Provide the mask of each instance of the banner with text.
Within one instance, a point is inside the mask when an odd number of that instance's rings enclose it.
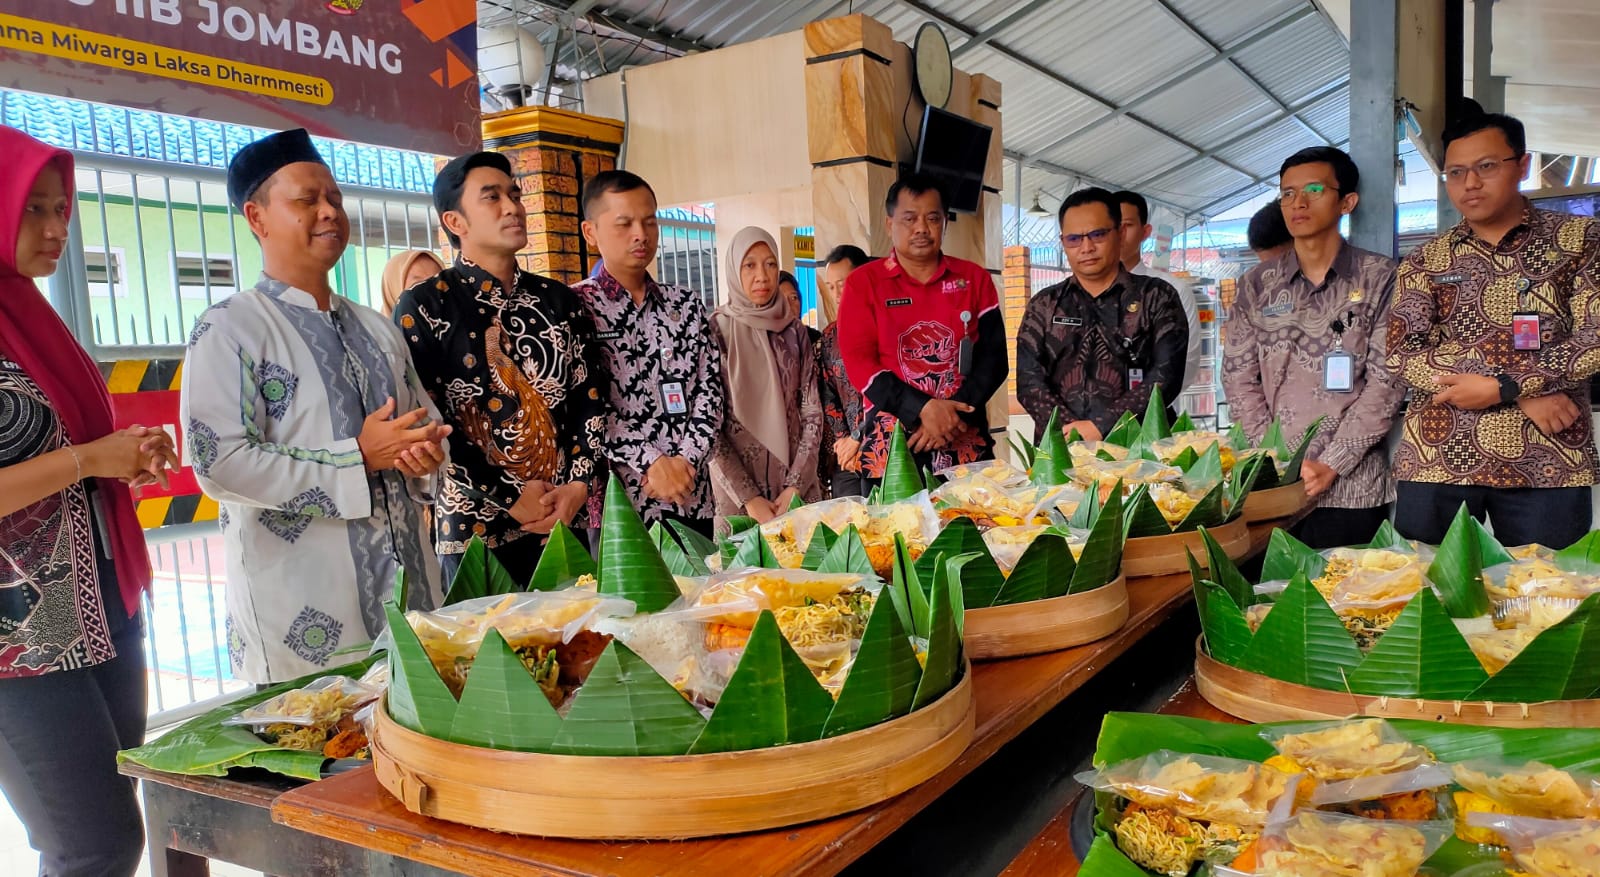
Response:
[[[480,142],[475,0],[42,0],[20,6],[25,15],[0,12],[0,83],[10,87],[192,117],[276,129],[303,127],[320,136],[446,155],[477,149]]]

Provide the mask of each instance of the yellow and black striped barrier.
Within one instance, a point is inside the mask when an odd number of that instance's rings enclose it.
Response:
[[[217,520],[219,509],[217,502],[201,493],[192,470],[187,467],[187,457],[179,422],[179,395],[183,363],[182,359],[131,359],[99,363],[101,373],[112,396],[115,421],[119,428],[134,424],[163,427],[172,433],[178,443],[183,468],[172,475],[170,495],[151,496],[152,487],[140,492],[146,497],[136,500],[138,518],[145,529]]]

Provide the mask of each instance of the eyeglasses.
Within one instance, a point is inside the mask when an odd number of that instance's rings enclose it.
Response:
[[[1308,203],[1320,201],[1328,191],[1338,191],[1337,187],[1331,187],[1321,183],[1310,183],[1299,189],[1291,188],[1283,188],[1280,193],[1280,202],[1287,203],[1295,201],[1299,195],[1303,195]]]
[[[1083,234],[1063,234],[1060,238],[1062,244],[1065,248],[1074,249],[1081,247],[1086,240],[1098,244],[1104,241],[1116,228],[1108,227],[1093,230]]]
[[[1518,162],[1522,156],[1513,156],[1508,158],[1498,159],[1488,159],[1469,166],[1452,166],[1444,168],[1444,177],[1449,182],[1458,184],[1465,181],[1469,173],[1474,173],[1482,180],[1486,181],[1499,177],[1504,169],[1505,162]]]

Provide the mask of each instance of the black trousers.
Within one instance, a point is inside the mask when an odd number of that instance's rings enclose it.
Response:
[[[869,479],[857,472],[840,471],[835,473],[831,476],[831,497],[844,497],[848,496],[865,497],[870,491],[871,486]]]
[[[1487,516],[1497,540],[1507,546],[1539,544],[1556,549],[1566,548],[1590,532],[1592,520],[1592,487],[1548,488],[1507,488],[1400,481],[1397,486],[1396,530],[1403,536],[1436,545],[1441,541],[1461,505],[1465,502],[1471,515],[1481,521]]]
[[[146,668],[140,624],[134,620],[112,636],[118,658],[96,666],[29,677],[0,679],[0,788],[26,828],[31,846],[40,852],[40,877],[121,877],[134,874],[140,862],[145,833],[132,779],[117,774],[116,751],[142,744],[146,720]]]
[[[1370,542],[1378,529],[1389,517],[1392,505],[1386,504],[1379,506],[1355,509],[1318,507],[1289,530],[1291,534],[1310,547],[1319,550],[1336,547],[1363,545]]]

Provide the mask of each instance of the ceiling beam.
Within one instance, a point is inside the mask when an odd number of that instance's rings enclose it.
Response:
[[[1164,94],[1174,87],[1192,78],[1212,66],[1229,60],[1235,55],[1275,35],[1285,28],[1314,13],[1308,9],[1301,9],[1285,15],[1261,28],[1227,49],[1216,51],[1213,55],[1136,96],[1117,109],[1107,113],[1068,132],[1049,144],[1034,150],[1036,154],[1048,154],[1080,136]]]
[[[989,41],[987,48],[1071,90],[1111,111],[1120,109],[1116,103],[1098,94],[1088,87],[1069,78],[1055,70],[996,41]],[[970,26],[917,0],[893,0],[901,5],[937,21],[967,39],[973,39],[978,33]],[[1123,113],[1129,119],[1156,134],[1197,154],[1205,153],[1206,150],[1158,124],[1129,113]],[[1248,171],[1230,164],[1222,159],[1216,159],[1247,177],[1251,176]]]
[[[1123,188],[1122,184],[1107,180],[1045,160],[1023,155],[1012,150],[1005,150],[1002,155],[1006,160],[1017,161],[1026,166],[1032,166],[1060,176],[1076,178],[1079,183],[1099,186],[1115,190]],[[1183,207],[1157,197],[1146,197],[1150,202],[1160,204],[1180,213],[1191,208]]]
[[[1281,110],[1285,111],[1307,131],[1323,141],[1324,145],[1332,145],[1333,141],[1313,126],[1299,114],[1291,111],[1284,100],[1240,64],[1236,57],[1230,56],[1225,60],[1235,71]],[[1223,48],[1212,40],[1171,4],[1170,0],[1152,0],[1167,16],[1185,30],[1194,38],[1202,42],[1218,55],[1223,54]],[[1306,6],[1303,10],[1310,14],[1315,11],[1315,6]]]
[[[1327,85],[1290,106],[1276,111],[1272,116],[1202,153],[1140,181],[1131,188],[1137,189],[1141,186],[1146,186],[1174,172],[1185,169],[1207,158],[1214,158],[1216,153],[1248,141],[1267,129],[1289,117],[1293,113],[1302,112],[1306,109],[1347,87],[1349,80],[1345,77]],[[1227,166],[1239,172],[1249,180],[1261,179],[1255,175],[1223,162]]]
[[[997,35],[1018,21],[1028,16],[1055,0],[1030,0],[1030,1],[981,32],[977,33],[952,51],[952,60],[958,59],[972,50],[987,44]],[[1056,14],[1066,14],[1073,10],[1069,9],[1052,10]]]
[[[1252,179],[1249,184],[1240,187],[1200,207],[1195,212],[1208,216],[1211,208],[1225,203],[1231,200],[1247,194],[1253,189],[1264,187],[1270,181],[1271,177]],[[1347,148],[1349,143],[1348,139],[1335,144],[1330,144],[1342,149]]]
[[[648,41],[682,54],[710,50],[714,47],[695,39],[669,35],[656,29],[660,26],[658,22],[634,23],[606,14],[604,10],[596,11],[594,7],[603,6],[601,2],[553,0],[536,0],[539,4],[565,14],[571,14],[574,9],[581,10],[578,16],[587,18],[595,23],[643,41]]]

